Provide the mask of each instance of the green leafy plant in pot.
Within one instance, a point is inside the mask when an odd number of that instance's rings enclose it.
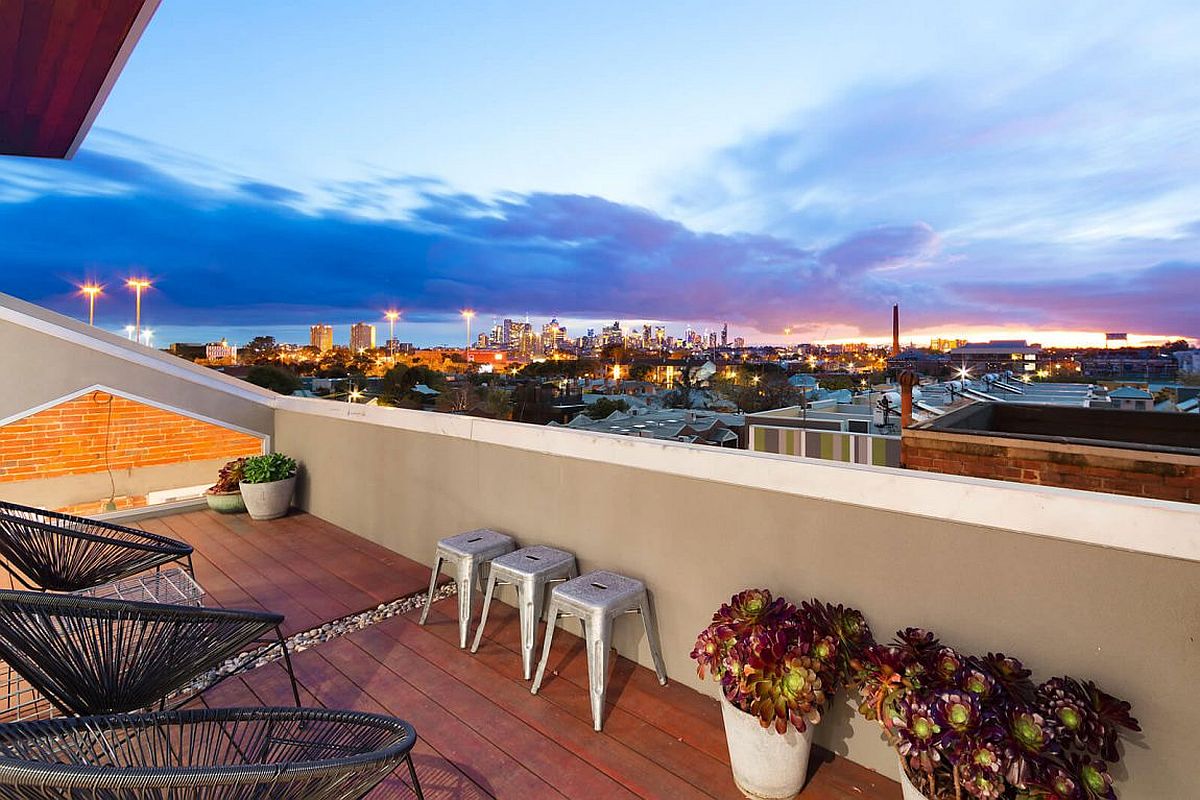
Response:
[[[714,614],[711,624],[701,632],[691,655],[703,680],[709,674],[721,685],[721,703],[732,769],[737,786],[748,798],[793,798],[804,786],[813,732],[828,698],[846,685],[856,653],[870,641],[870,630],[859,611],[812,600],[799,608],[765,589],[750,589],[735,595]]]
[[[219,470],[217,482],[204,492],[208,507],[221,513],[239,513],[246,510],[239,484],[241,480],[245,458],[239,458],[228,462]]]
[[[1035,686],[1029,670],[1018,660],[998,652],[977,656],[960,653],[924,630],[911,628],[900,632],[890,644],[867,647],[858,665],[857,682],[862,702],[859,711],[882,726],[884,737],[900,756],[902,789],[906,800],[1117,800],[1110,767],[1120,759],[1119,740],[1129,731],[1141,730],[1128,704],[1104,692],[1092,682],[1057,676]]]
[[[258,520],[268,520],[284,516],[288,512],[294,492],[298,466],[295,460],[280,452],[246,458],[242,471],[240,488],[246,508],[252,518]]]

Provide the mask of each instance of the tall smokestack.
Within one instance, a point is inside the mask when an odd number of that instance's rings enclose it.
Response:
[[[893,339],[891,355],[896,357],[900,352],[899,313],[899,306],[893,304]]]

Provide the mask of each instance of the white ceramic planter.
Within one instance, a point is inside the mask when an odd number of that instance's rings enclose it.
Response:
[[[799,733],[790,724],[786,734],[780,735],[773,730],[762,728],[757,718],[736,708],[722,694],[720,698],[724,724],[732,769],[736,785],[745,796],[754,800],[789,800],[799,793],[805,784],[813,735],[813,726],[808,724],[804,733]]]
[[[929,800],[912,783],[908,777],[902,760],[898,765],[899,771],[899,780],[901,787],[903,800]]]
[[[296,476],[282,480],[266,483],[247,483],[243,482],[239,484],[243,500],[250,517],[256,520],[266,520],[278,518],[286,515],[290,507],[296,481]]]

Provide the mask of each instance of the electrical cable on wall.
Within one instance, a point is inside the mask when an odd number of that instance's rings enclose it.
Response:
[[[92,392],[91,399],[94,404],[107,406],[104,448],[103,453],[104,465],[110,481],[110,496],[104,507],[105,511],[116,511],[115,494],[115,480],[110,461],[110,448],[111,436],[113,395],[97,390]]]

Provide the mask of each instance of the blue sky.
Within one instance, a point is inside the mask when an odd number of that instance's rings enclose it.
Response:
[[[477,328],[494,315],[568,318],[573,329],[606,319],[729,327],[750,339],[830,339],[885,335],[892,302],[900,302],[907,333],[1026,334],[1051,342],[1111,329],[1156,336],[1200,334],[1200,8],[1193,4],[953,4],[667,4],[619,3],[412,4],[356,2],[165,2],[143,37],[83,148],[72,163],[0,160],[0,289],[79,315],[72,283],[93,276],[110,286],[98,309],[106,327],[126,325],[133,305],[118,280],[135,272],[155,278],[145,317],[164,339],[234,337],[259,329],[295,339],[310,322],[376,320],[385,306],[405,309],[402,337],[424,343],[460,341],[457,308],[478,308]]]

